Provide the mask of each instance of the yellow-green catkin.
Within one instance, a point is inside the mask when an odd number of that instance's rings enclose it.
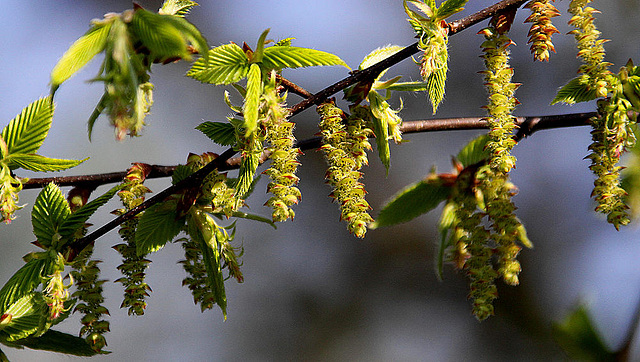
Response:
[[[494,314],[493,302],[498,296],[495,280],[498,275],[493,266],[491,258],[493,253],[492,248],[489,244],[490,240],[490,233],[483,225],[483,214],[479,207],[475,187],[475,169],[463,173],[457,178],[452,195],[451,201],[455,206],[455,214],[457,222],[453,231],[454,247],[450,255],[457,268],[463,270],[469,279],[469,293],[468,297],[472,303],[472,312],[477,319],[482,321]]]
[[[329,165],[326,175],[326,181],[334,188],[331,197],[340,205],[341,219],[347,221],[349,231],[358,237],[363,238],[367,229],[367,225],[374,220],[367,211],[371,209],[365,198],[366,191],[363,184],[359,181],[363,175],[359,170],[368,163],[366,151],[371,148],[368,138],[371,132],[365,125],[361,118],[349,117],[331,101],[322,104],[316,109],[321,116],[320,128],[323,141],[322,150]]]
[[[98,265],[101,261],[91,259],[93,248],[94,247],[90,245],[80,252],[73,262],[72,266],[74,270],[71,275],[74,277],[77,290],[71,295],[79,300],[75,307],[74,312],[79,312],[85,315],[80,319],[83,326],[80,331],[80,336],[84,336],[88,344],[96,351],[101,351],[107,344],[104,334],[109,331],[109,322],[103,319],[103,315],[109,315],[108,309],[101,304],[104,302],[103,289],[102,285],[107,281],[99,279],[100,270]]]
[[[137,254],[135,239],[135,235],[139,215],[126,221],[121,225],[119,233],[124,242],[113,247],[122,257],[122,264],[116,267],[124,276],[114,281],[123,284],[124,294],[121,308],[127,308],[129,315],[143,315],[146,307],[146,298],[152,290],[145,280],[146,274],[145,272],[150,263],[146,256]],[[124,208],[115,211],[116,214],[123,214],[141,204],[144,200],[147,193],[152,192],[143,183],[151,169],[147,164],[134,163],[125,177],[123,189],[118,194],[123,204]]]
[[[272,208],[272,221],[280,222],[295,218],[295,213],[291,206],[298,203],[301,197],[300,191],[296,186],[299,180],[295,173],[300,163],[296,159],[302,152],[294,146],[295,142],[294,132],[294,123],[287,120],[289,113],[285,106],[286,95],[280,96],[276,85],[275,72],[272,72],[269,80],[264,86],[262,113],[264,114],[262,122],[266,130],[266,139],[271,162],[270,168],[264,171],[271,180],[266,189],[273,195],[265,204]]]
[[[556,51],[551,39],[554,33],[559,33],[556,27],[552,24],[551,19],[560,15],[560,13],[552,3],[556,0],[531,0],[523,7],[530,9],[531,15],[524,21],[532,24],[528,34],[531,52],[534,56],[534,60],[543,61],[548,61],[550,53]]]
[[[623,168],[618,165],[622,153],[635,144],[633,129],[636,122],[636,111],[631,101],[636,95],[625,93],[625,86],[628,74],[636,68],[631,64],[623,67],[617,77],[607,69],[611,64],[605,61],[604,39],[600,39],[600,33],[594,24],[596,9],[588,6],[591,0],[572,0],[569,6],[569,11],[573,16],[568,23],[577,29],[571,31],[577,41],[578,55],[583,62],[579,69],[582,84],[601,98],[598,102],[598,115],[591,119],[592,131],[592,143],[589,147],[591,153],[586,157],[591,160],[590,168],[596,177],[592,194],[598,204],[595,210],[606,215],[609,223],[613,224],[616,229],[629,223],[628,208],[625,202],[626,191],[620,185],[620,172]]]

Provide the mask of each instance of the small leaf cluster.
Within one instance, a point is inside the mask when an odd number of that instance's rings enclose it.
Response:
[[[528,34],[529,38],[528,43],[532,43],[530,49],[536,61],[549,61],[550,51],[555,53],[555,48],[551,39],[554,33],[559,33],[556,27],[552,24],[551,19],[560,15],[560,13],[552,3],[556,0],[530,0],[524,7],[530,9],[531,15],[525,21],[525,23],[532,23],[531,27]]]
[[[55,159],[36,154],[44,141],[51,127],[54,109],[54,105],[50,97],[38,100],[25,107],[20,114],[10,121],[8,125],[2,130],[0,141],[0,220],[9,223],[15,218],[15,212],[23,207],[19,205],[19,193],[22,189],[22,182],[28,180],[15,177],[12,171],[19,168],[39,172],[64,170],[76,166],[85,160],[77,160]]]
[[[435,114],[438,107],[444,98],[449,56],[448,51],[448,28],[444,19],[462,10],[468,0],[446,0],[437,8],[434,0],[403,0],[405,11],[409,17],[409,22],[419,38],[418,45],[423,52],[422,58],[419,64],[421,76],[427,83],[428,96]],[[426,17],[408,7],[408,2],[418,8]]]
[[[106,113],[115,129],[117,139],[121,141],[126,135],[137,136],[143,127],[145,118],[153,103],[153,84],[149,82],[150,65],[154,63],[166,63],[182,59],[191,60],[193,51],[206,54],[208,46],[198,29],[182,17],[195,3],[188,1],[167,1],[159,14],[148,11],[137,5],[134,10],[128,10],[120,14],[110,13],[100,20],[92,20],[92,26],[88,32],[71,45],[51,72],[51,93],[54,94],[60,85],[82,68],[99,53],[103,52],[105,56],[99,74],[93,81],[104,82],[104,93],[88,121],[88,131],[90,139],[95,121],[102,113]]]
[[[117,268],[124,276],[115,281],[123,284],[124,296],[121,308],[128,308],[128,315],[143,315],[146,307],[145,299],[152,290],[145,281],[146,274],[145,272],[150,262],[144,255],[138,256],[135,240],[135,234],[138,223],[139,215],[138,215],[120,225],[119,234],[124,242],[113,246],[116,251],[122,255],[122,263]],[[143,184],[150,170],[147,164],[135,163],[128,171],[118,195],[124,207],[115,211],[114,214],[121,215],[141,204],[145,200],[145,195],[151,191]]]
[[[352,113],[356,113],[367,123],[374,133],[379,157],[388,172],[390,165],[390,153],[389,142],[392,138],[397,145],[402,142],[401,126],[402,120],[398,114],[402,108],[402,102],[399,110],[394,110],[387,101],[391,98],[392,91],[409,91],[414,92],[427,90],[427,82],[399,82],[401,75],[388,80],[381,80],[387,71],[384,70],[374,79],[357,83],[357,84],[344,90],[344,98],[352,103],[350,107]],[[392,55],[403,48],[395,45],[389,45],[374,50],[365,57],[357,69],[362,70]],[[369,106],[360,106],[360,103],[365,100],[369,102]],[[385,95],[380,94],[381,91],[386,91]]]
[[[372,148],[368,140],[371,130],[365,127],[363,119],[355,114],[349,117],[331,101],[319,105],[317,110],[321,117],[320,127],[323,145],[321,149],[329,166],[325,175],[326,180],[333,188],[333,192],[329,195],[340,205],[341,219],[347,221],[349,231],[358,237],[363,238],[366,232],[367,226],[373,220],[368,212],[371,208],[365,199],[366,192],[363,184],[359,181],[363,175],[359,170],[369,162],[365,151]]]
[[[101,284],[105,282],[98,279],[98,261],[90,260],[91,251],[89,247],[83,250],[75,250],[75,242],[84,233],[87,219],[101,206],[110,200],[118,190],[119,186],[113,188],[103,195],[72,211],[69,203],[64,197],[60,189],[53,184],[49,184],[36,197],[31,216],[35,238],[34,244],[45,251],[28,253],[24,258],[26,263],[7,282],[0,291],[0,312],[3,324],[0,328],[0,342],[12,346],[25,346],[84,356],[94,355],[107,344],[101,334],[108,330],[108,322],[100,320],[100,316],[109,312],[102,305]],[[82,321],[85,325],[79,334],[88,336],[86,341],[77,337],[49,330],[52,326],[67,318],[75,305],[75,310],[86,314]],[[64,282],[63,272],[65,268],[74,258],[78,258],[75,263],[76,271],[72,272],[73,277],[68,284]],[[70,295],[69,290],[75,278],[76,291]]]

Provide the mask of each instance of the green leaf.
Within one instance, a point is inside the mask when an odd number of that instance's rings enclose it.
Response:
[[[51,73],[51,82],[53,92],[61,84],[83,67],[96,55],[104,50],[112,24],[111,21],[94,25],[88,32],[73,43],[58,62]]]
[[[368,98],[370,103],[370,107],[372,115],[372,119],[379,158],[385,167],[387,174],[390,166],[390,151],[388,139],[389,139],[389,122],[387,118],[387,113],[390,106],[377,92],[371,91]]]
[[[161,62],[168,59],[177,58],[183,58],[188,60],[192,57],[187,48],[187,44],[180,30],[176,28],[173,24],[165,19],[173,16],[169,15],[162,15],[150,12],[141,8],[137,8],[129,25],[129,30],[141,43],[149,52],[151,59],[155,61]]]
[[[190,0],[166,0],[163,4],[159,11],[160,14],[180,16],[183,17],[188,14],[191,8],[200,5],[195,2]]]
[[[340,65],[350,69],[346,63],[337,56],[330,53],[312,49],[298,47],[280,46],[273,46],[265,49],[262,61],[262,68],[266,70],[277,70],[287,68],[296,68],[314,66],[323,66]]]
[[[258,215],[246,213],[245,212],[235,211],[237,212],[233,212],[232,217],[239,218],[241,218],[256,221],[266,223],[273,227],[274,229],[278,229],[277,228],[275,224],[272,220],[271,218],[266,218]]]
[[[450,230],[457,223],[457,219],[455,213],[456,208],[454,203],[449,201],[444,205],[438,226],[440,232],[441,238],[438,250],[436,264],[436,273],[439,279],[442,281],[445,250],[451,245]]]
[[[88,129],[87,127],[88,137],[89,141],[91,141],[92,131],[95,123],[99,116],[104,111],[106,107],[109,102],[109,98],[107,93],[105,92],[94,109],[88,120]]]
[[[200,248],[207,273],[207,277],[208,285],[214,294],[217,303],[221,309],[226,321],[226,308],[227,304],[221,260],[220,247],[216,237],[216,230],[217,226],[214,220],[207,214],[199,210],[195,210],[189,213],[187,224],[187,230],[190,237],[197,243]]]
[[[198,28],[182,17],[178,16],[164,15],[163,20],[173,25],[180,32],[184,39],[194,47],[199,54],[201,54],[203,59],[207,60],[209,47],[207,41],[202,35]],[[189,60],[191,60],[190,56],[183,58]]]
[[[552,332],[555,340],[564,350],[572,360],[595,361],[617,361],[616,354],[608,349],[601,336],[596,330],[585,306],[581,305],[561,322],[553,324]]]
[[[428,0],[424,2],[416,0],[408,0],[411,3],[415,6],[422,12],[430,18],[434,18],[433,17],[437,9],[436,8],[435,0]],[[411,10],[408,11],[407,0],[405,0],[404,5],[405,9],[410,16],[409,11],[419,16],[418,14]],[[424,21],[425,19],[420,16],[421,20]]]
[[[447,199],[451,192],[451,188],[442,184],[440,180],[436,178],[427,178],[409,186],[397,194],[384,206],[375,222],[369,226],[373,229],[388,226],[409,221],[435,208],[443,201]]]
[[[2,137],[7,145],[9,154],[20,153],[25,154],[36,153],[42,144],[48,133],[51,125],[54,110],[54,106],[50,97],[46,97],[38,100],[32,103],[22,110],[22,112],[9,122],[2,132]]]
[[[227,146],[234,145],[236,142],[235,130],[234,126],[229,123],[207,121],[202,123],[195,128],[200,131],[204,134],[214,142],[220,145]]]
[[[81,160],[55,159],[35,154],[20,154],[16,153],[10,155],[5,159],[11,170],[20,167],[28,170],[40,172],[55,171],[65,170],[76,166],[87,160],[88,158]]]
[[[261,35],[258,40],[256,48],[251,57],[250,64],[256,63],[261,63],[263,59],[264,55],[264,48],[266,37],[271,29],[266,29]]]
[[[32,211],[32,219],[33,231],[39,243],[45,247],[50,246],[53,241],[58,241],[61,237],[59,234],[59,228],[71,213],[68,203],[58,186],[52,183],[50,183],[39,193],[35,201]]]
[[[467,167],[488,159],[490,158],[491,152],[485,149],[488,142],[490,138],[486,133],[474,139],[467,144],[464,148],[460,150],[456,157],[457,160],[465,167]]]
[[[186,75],[204,83],[217,84],[228,84],[237,82],[246,76],[249,70],[249,65],[248,60],[243,50],[237,44],[231,43],[208,50],[208,58],[201,58],[196,61]]]
[[[11,278],[7,281],[0,291],[0,314],[4,314],[8,307],[24,296],[30,293],[39,285],[40,285],[43,272],[48,263],[47,259],[32,259],[15,272]]]
[[[22,346],[36,350],[41,350],[54,352],[77,356],[83,356],[87,357],[96,355],[100,353],[105,354],[105,351],[98,352],[94,351],[84,339],[73,335],[49,329],[42,335],[38,337],[30,337],[14,341],[12,342]]]
[[[177,203],[173,201],[154,205],[146,210],[139,219],[135,237],[138,255],[144,255],[161,249],[166,243],[171,241],[183,230],[185,218],[178,218]]]
[[[260,153],[256,152],[250,152],[245,155],[242,159],[236,184],[235,185],[236,190],[236,194],[239,198],[244,199],[250,192],[252,188],[254,179],[259,163]]]
[[[395,45],[386,45],[388,46],[378,48],[368,54],[363,60],[360,64],[358,68],[359,70],[363,70],[389,57],[394,54],[403,49],[403,47]],[[382,76],[382,72],[379,77]]]
[[[412,92],[425,91],[428,89],[428,82],[398,82],[384,88],[393,91],[408,91]]]
[[[435,71],[428,77],[427,82],[428,94],[433,110],[433,114],[435,114],[438,107],[444,98],[445,90],[445,86],[447,75],[447,67],[445,62],[445,66]]]
[[[570,81],[558,91],[556,96],[551,103],[552,105],[560,102],[568,104],[573,104],[581,102],[585,102],[593,100],[597,98],[596,89],[589,86],[589,82],[588,77],[583,75],[575,78]]]
[[[59,232],[62,238],[70,238],[79,229],[84,226],[87,220],[96,212],[98,208],[106,204],[123,186],[121,185],[116,185],[104,194],[79,208],[65,219],[59,228]]]
[[[442,3],[435,13],[434,17],[434,21],[438,21],[443,20],[458,12],[462,11],[464,9],[464,5],[469,1],[467,0],[447,0]]]
[[[245,134],[245,138],[256,133],[260,101],[260,97],[262,93],[262,85],[261,70],[259,64],[251,64],[250,70],[247,76],[247,84],[246,97],[243,106],[243,111]]]
[[[10,321],[5,325],[0,325],[0,331],[6,335],[6,340],[10,342],[24,338],[36,332],[39,328],[44,302],[40,293],[29,293],[20,298],[6,309],[2,314],[10,315]]]

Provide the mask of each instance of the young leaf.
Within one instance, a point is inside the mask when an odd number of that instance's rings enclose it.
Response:
[[[190,0],[166,0],[163,4],[159,11],[160,14],[180,16],[183,17],[188,14],[188,12],[194,7],[199,5],[195,2]]]
[[[62,238],[69,238],[80,228],[84,225],[89,218],[97,211],[97,209],[107,203],[123,186],[121,185],[116,185],[104,194],[79,208],[64,220],[59,229],[59,233]]]
[[[450,230],[457,222],[455,214],[455,204],[451,202],[446,202],[443,208],[438,226],[441,236],[441,238],[438,250],[436,264],[436,271],[438,279],[442,280],[445,255],[445,251],[450,245]]]
[[[95,24],[87,33],[73,43],[58,62],[51,73],[51,77],[52,93],[65,81],[71,77],[75,73],[87,64],[93,57],[104,50],[111,27],[112,22]]]
[[[463,7],[469,0],[447,0],[442,3],[435,13],[434,17],[434,21],[439,21],[447,18],[454,14],[463,10],[465,8]]]
[[[262,87],[261,70],[259,64],[251,64],[249,72],[247,76],[247,91],[245,100],[243,106],[243,114],[244,120],[245,136],[248,137],[256,132],[260,100],[260,96],[262,92]]]
[[[224,282],[224,277],[222,272],[221,257],[218,242],[216,238],[216,230],[217,226],[212,218],[208,215],[198,210],[195,210],[189,214],[187,222],[187,230],[189,235],[198,245],[202,253],[203,259],[207,273],[208,284],[215,296],[216,302],[221,309],[226,321],[226,309],[227,303]]]
[[[95,352],[84,339],[73,335],[49,329],[42,335],[38,337],[28,337],[24,339],[13,341],[14,344],[36,350],[41,350],[54,352],[77,356],[90,357],[104,352]]]
[[[264,48],[264,56],[262,60],[262,65],[263,69],[271,70],[273,69],[296,68],[314,66],[323,66],[340,65],[350,69],[346,63],[336,55],[329,53],[312,49],[297,47],[281,46],[273,47]]]
[[[588,78],[583,76],[578,76],[570,81],[558,91],[556,96],[551,103],[552,105],[560,102],[568,104],[572,104],[590,101],[597,98],[596,89],[589,86]]]
[[[252,188],[254,181],[254,177],[257,169],[259,165],[259,158],[260,154],[255,152],[250,152],[245,155],[242,160],[241,163],[237,180],[235,187],[237,196],[243,199],[249,194]]]
[[[425,91],[428,89],[428,84],[425,82],[398,82],[384,88],[389,90],[396,91],[408,91],[412,92]]]
[[[380,227],[388,226],[409,221],[435,208],[451,194],[451,188],[442,184],[440,180],[436,178],[427,178],[409,186],[394,196],[391,201],[386,204],[381,211],[376,221],[369,226],[373,229]]]
[[[9,122],[2,132],[2,137],[7,145],[9,154],[18,153],[28,154],[37,152],[47,135],[50,128],[54,110],[54,106],[50,97],[45,97],[38,100],[32,103],[22,110],[22,112]],[[9,155],[2,155],[5,157]]]
[[[195,128],[200,131],[204,134],[214,142],[220,145],[226,146],[230,146],[235,144],[236,140],[235,133],[235,129],[233,125],[229,123],[207,121],[202,123]]]
[[[360,64],[358,68],[359,70],[363,70],[385,59],[403,49],[403,47],[395,45],[387,45],[387,46],[376,49],[368,54],[363,60]],[[378,78],[383,75],[382,74]]]
[[[390,165],[390,152],[388,140],[389,138],[389,123],[387,117],[387,112],[390,107],[388,103],[376,92],[374,91],[369,93],[370,108],[373,116],[372,119],[378,152],[379,157],[386,169],[387,173]]]
[[[428,77],[427,81],[428,95],[433,108],[433,114],[435,114],[438,107],[444,98],[445,90],[445,85],[447,74],[447,67],[445,62],[445,66],[442,68],[436,70]]]
[[[486,143],[490,140],[489,135],[485,134],[478,137],[469,142],[464,148],[460,150],[456,158],[465,168],[469,166],[490,158],[491,154],[490,151],[486,150]]]
[[[40,293],[30,293],[20,298],[3,311],[2,315],[9,315],[11,319],[8,323],[0,328],[1,333],[6,334],[6,341],[12,342],[26,337],[35,333],[38,329],[40,320],[42,313],[42,307],[45,305]]]
[[[251,57],[250,62],[251,64],[256,63],[261,63],[264,55],[264,47],[266,39],[266,37],[271,29],[266,29],[261,35],[258,40],[256,48]]]
[[[138,255],[145,255],[160,249],[168,242],[172,240],[183,230],[185,218],[178,218],[177,205],[175,201],[173,202],[167,202],[155,205],[146,210],[139,219],[135,237]]]
[[[228,84],[237,82],[246,76],[249,70],[249,65],[247,57],[241,47],[234,43],[230,43],[208,50],[208,58],[203,57],[197,60],[186,75],[204,83],[217,84]]]
[[[169,59],[177,58],[190,60],[191,56],[187,48],[187,44],[180,31],[165,19],[173,16],[169,15],[162,15],[150,12],[141,8],[137,8],[129,25],[129,30],[136,36],[143,46],[149,50],[151,59],[160,62]]]
[[[88,158],[81,160],[55,159],[35,154],[17,154],[11,154],[7,157],[5,159],[10,169],[15,169],[19,167],[28,170],[40,172],[65,170],[74,167],[87,160]]]
[[[0,315],[4,313],[10,305],[14,304],[18,300],[34,290],[41,282],[42,275],[48,263],[47,259],[32,259],[15,272],[13,276],[7,281],[0,291]]]
[[[57,185],[50,183],[39,193],[35,201],[32,211],[32,219],[33,231],[39,243],[46,247],[50,246],[54,239],[59,240],[59,229],[62,224],[67,218],[71,212],[67,201]]]
[[[585,306],[581,305],[561,322],[554,324],[552,330],[554,338],[557,342],[573,360],[596,361],[617,361],[616,356],[605,344],[601,336],[596,330]]]

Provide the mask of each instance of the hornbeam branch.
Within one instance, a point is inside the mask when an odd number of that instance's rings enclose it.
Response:
[[[124,222],[131,219],[136,215],[156,203],[164,201],[167,197],[189,187],[196,187],[208,174],[224,165],[237,152],[230,148],[213,161],[179,183],[168,188],[148,199],[137,207],[122,215],[75,242],[72,247],[77,253],[104,234]],[[356,71],[350,76],[322,90],[292,107],[290,115],[293,116],[314,105],[321,104],[324,100],[358,82],[373,79],[381,72],[418,52],[419,50],[416,42],[391,56],[361,71]],[[476,13],[449,24],[449,35],[453,35],[494,15],[500,11],[510,7],[519,7],[528,0],[503,0]]]

